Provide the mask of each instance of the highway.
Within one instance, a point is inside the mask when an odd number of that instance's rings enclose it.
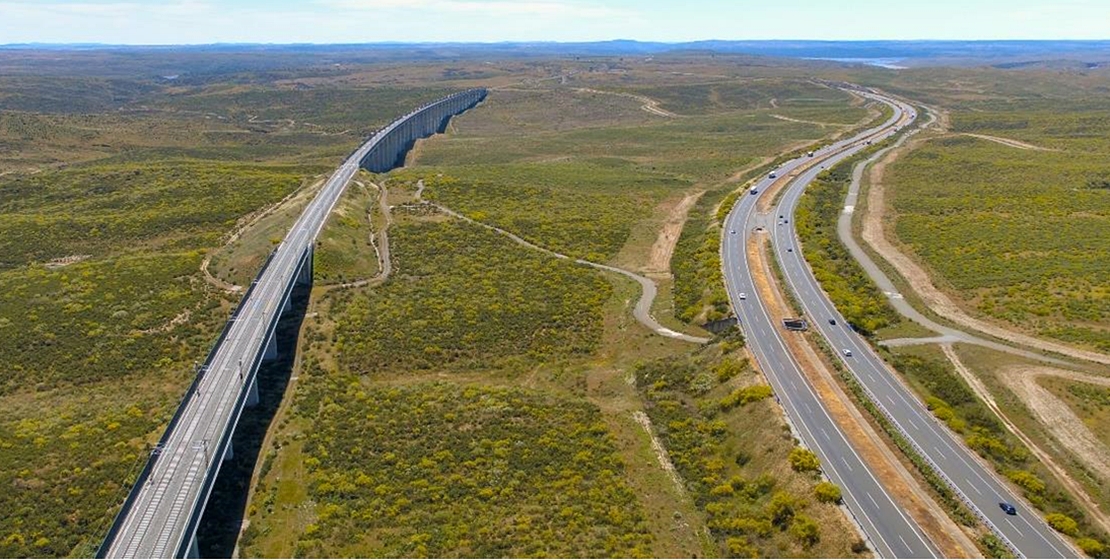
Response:
[[[818,283],[802,254],[794,226],[793,213],[806,187],[822,170],[815,169],[803,173],[789,183],[772,216],[775,220],[771,234],[774,251],[782,269],[785,280],[812,326],[827,342],[889,420],[933,466],[972,511],[1019,555],[1034,558],[1074,557],[1077,553],[1042,520],[1040,513],[1030,507],[994,474],[993,470],[937,420],[875,352],[864,338],[852,330]],[[829,167],[859,150],[850,150],[829,158],[824,167]],[[1016,515],[1007,515],[999,505],[1002,501],[1016,506]],[[853,209],[847,206],[844,213],[850,213]],[[778,217],[785,216],[786,224]]]
[[[293,225],[242,302],[228,329],[199,375],[194,390],[190,391],[151,462],[148,476],[135,488],[106,541],[104,554],[109,557],[140,558],[177,557],[196,554],[194,534],[221,462],[230,445],[230,440],[267,344],[271,343],[277,321],[300,274],[311,274],[311,249],[328,216],[368,152],[384,139],[397,140],[389,134],[433,102],[411,112],[375,134],[343,162]]]
[[[805,156],[786,162],[776,170],[777,178],[765,177],[756,183],[757,195],[746,194],[740,197],[725,220],[722,247],[722,262],[728,294],[750,349],[800,438],[820,458],[824,474],[842,489],[844,501],[877,554],[882,557],[913,558],[933,558],[941,556],[939,551],[893,499],[867,465],[857,454],[808,382],[782,336],[783,325],[774,323],[760,299],[746,255],[746,248],[757,227],[775,227],[762,225],[767,218],[757,213],[757,201],[773,183],[809,164],[826,158],[857,144],[863,146],[867,139],[880,137],[891,132],[902,115],[900,109],[883,125],[822,148],[811,158]],[[822,164],[813,164],[814,172],[820,172]]]

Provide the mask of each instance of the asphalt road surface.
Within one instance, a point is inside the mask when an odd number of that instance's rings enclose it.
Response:
[[[1074,557],[1075,553],[1065,541],[1043,521],[1039,513],[1031,508],[994,474],[993,470],[937,420],[872,349],[865,339],[853,331],[823,291],[803,257],[794,228],[793,213],[805,188],[822,170],[814,169],[803,173],[789,184],[773,215],[776,219],[771,231],[774,250],[787,283],[812,327],[816,329],[894,425],[934,467],[973,511],[1020,555],[1033,558]],[[1000,501],[1015,505],[1017,515],[1007,515],[1000,506]],[[850,150],[829,159],[826,168],[854,153]],[[781,214],[787,222],[777,219]]]
[[[758,198],[776,179],[766,177],[755,185],[757,195],[746,194],[739,199],[725,220],[722,260],[727,290],[749,347],[774,390],[796,432],[808,447],[820,457],[825,475],[841,487],[844,501],[878,555],[885,557],[912,558],[935,558],[941,553],[893,499],[867,465],[856,453],[809,384],[782,337],[783,325],[774,323],[760,299],[746,256],[746,246],[756,227],[778,227],[756,212]],[[821,160],[857,144],[865,146],[864,140],[890,133],[901,116],[900,110],[883,125],[818,150],[813,157],[803,156],[785,163],[775,171],[778,178],[786,176],[814,160]],[[822,164],[813,167],[815,173],[821,172]]]

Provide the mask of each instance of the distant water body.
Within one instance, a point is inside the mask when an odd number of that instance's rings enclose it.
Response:
[[[807,59],[814,60],[821,60],[868,65],[891,69],[904,69],[908,67],[897,64],[904,59],[898,58],[836,58],[814,57],[807,57]]]

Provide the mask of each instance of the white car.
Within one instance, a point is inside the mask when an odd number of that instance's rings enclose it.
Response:
[[[842,349],[842,352],[845,357],[851,357],[852,355],[852,353],[850,349]]]
[[[741,292],[738,296],[740,300],[746,300],[746,293]]]

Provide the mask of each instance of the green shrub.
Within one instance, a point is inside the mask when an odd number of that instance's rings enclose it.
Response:
[[[786,491],[779,491],[774,494],[769,502],[766,506],[764,511],[773,524],[781,527],[785,527],[793,520],[797,506],[797,500]]]
[[[816,485],[814,489],[815,496],[819,501],[827,503],[840,503],[842,496],[840,488],[834,483],[827,481],[823,481]]]
[[[800,514],[795,516],[790,525],[790,533],[796,538],[803,548],[809,548],[818,542],[820,537],[820,532],[816,523],[812,519]]]
[[[1102,558],[1107,551],[1106,546],[1098,540],[1091,538],[1081,538],[1076,541],[1077,546],[1087,555],[1093,558]]]
[[[798,472],[817,472],[820,468],[820,461],[816,454],[809,450],[801,447],[796,447],[789,453],[788,460],[792,469]]]
[[[1069,536],[1076,536],[1078,533],[1078,524],[1074,519],[1066,515],[1059,513],[1051,513],[1045,516],[1045,520],[1052,528],[1059,532]]]
[[[1045,490],[1045,484],[1042,480],[1032,473],[1022,470],[1014,470],[1006,473],[1008,478],[1013,482],[1025,490],[1029,494],[1042,494]]]

